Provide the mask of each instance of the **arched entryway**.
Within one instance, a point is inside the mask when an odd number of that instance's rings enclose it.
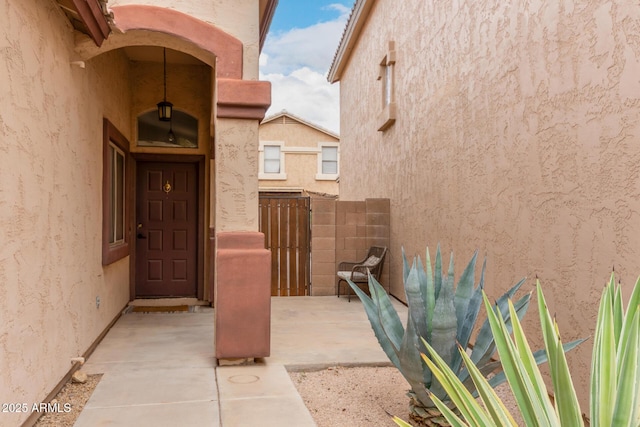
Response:
[[[84,61],[106,52],[117,51],[128,57],[130,65],[128,71],[131,93],[130,118],[131,122],[130,149],[136,184],[130,183],[136,205],[157,204],[155,214],[138,207],[146,216],[132,213],[130,221],[136,247],[152,240],[146,222],[149,215],[164,216],[175,213],[175,205],[165,213],[159,202],[177,187],[167,176],[175,177],[181,163],[196,165],[194,173],[197,177],[198,200],[193,202],[199,207],[194,217],[198,242],[196,267],[198,277],[197,298],[216,302],[216,355],[220,358],[264,357],[269,354],[270,297],[269,286],[269,252],[264,249],[264,237],[258,231],[258,182],[257,178],[258,142],[258,125],[270,103],[270,83],[257,80],[257,50],[213,25],[175,10],[151,6],[113,6],[114,20],[118,29],[98,48],[89,42],[77,44],[77,53]],[[184,111],[198,120],[197,146],[154,145],[138,137],[138,117],[147,113],[163,98],[162,65],[158,55],[167,50],[167,100],[172,102],[177,111]],[[147,279],[167,275],[162,264],[168,263],[177,267],[172,272],[182,273],[181,260],[169,258],[161,262],[135,249],[133,257],[147,256]],[[142,263],[133,258],[131,265],[132,296],[156,296],[153,291],[140,293],[137,286]],[[146,188],[152,188],[161,199],[154,199],[145,195]],[[180,240],[155,241],[155,247],[166,246]],[[179,234],[184,231],[169,228],[162,233]],[[242,342],[238,342],[238,331],[244,331]],[[252,61],[256,68],[246,65]],[[147,177],[148,182],[137,185]],[[180,57],[188,59],[182,64]]]

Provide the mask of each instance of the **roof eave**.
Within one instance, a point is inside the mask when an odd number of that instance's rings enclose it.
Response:
[[[368,18],[370,11],[376,0],[356,0],[347,23],[340,42],[333,59],[331,66],[327,75],[327,79],[330,83],[334,83],[340,80],[345,67],[349,60],[356,43]]]
[[[283,110],[273,115],[266,117],[262,120],[260,124],[266,124],[279,118],[286,116],[301,123],[302,124],[309,127],[326,134],[336,139],[340,139],[339,135],[329,130],[308,121],[285,110]]]
[[[275,11],[278,4],[278,0],[265,0],[264,7],[261,11],[259,35],[259,51],[261,52],[267,36],[272,20]]]

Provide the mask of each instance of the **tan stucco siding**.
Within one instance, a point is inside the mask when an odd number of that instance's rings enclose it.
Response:
[[[281,142],[283,146],[286,179],[277,180],[267,179],[260,179],[259,184],[261,188],[276,188],[280,187],[299,188],[313,192],[337,195],[339,190],[337,180],[323,180],[315,179],[320,170],[318,162],[322,143],[334,144],[339,143],[339,139],[306,125],[302,123],[291,123],[283,124],[280,118],[260,125],[260,141],[264,144],[271,142]]]
[[[235,0],[231,2],[223,0],[109,0],[109,6],[134,5],[143,5],[169,8],[197,18],[221,29],[241,41],[243,45],[243,80],[258,80],[259,32],[259,9],[257,1],[251,0]]]
[[[494,297],[523,276],[540,278],[565,340],[592,335],[600,292],[613,266],[628,290],[640,272],[640,148],[640,102],[640,55],[633,37],[640,14],[639,8],[608,2],[575,3],[567,2],[439,2],[378,0],[341,80],[341,200],[359,200],[366,197],[391,197],[391,268],[393,293],[402,298],[400,247],[423,256],[427,244],[434,250],[439,241],[446,253],[455,249],[459,273],[476,248],[488,259],[487,290]],[[389,41],[396,41],[395,83],[398,120],[384,133],[377,131],[382,99],[377,67],[387,51]],[[585,411],[591,343],[569,356]],[[526,324],[534,337],[536,313],[533,309]]]
[[[3,106],[0,115],[0,184],[0,230],[2,237],[0,254],[0,402],[41,402],[70,368],[70,358],[82,354],[129,300],[129,267],[128,257],[105,268],[101,265],[102,215],[102,119],[107,116],[124,134],[130,134],[128,64],[119,53],[114,52],[86,63],[84,69],[73,65],[73,33],[69,23],[55,2],[31,0],[19,1],[0,0],[0,26],[4,29],[0,41],[0,98]],[[19,425],[29,414],[4,414],[0,421],[1,425]],[[101,298],[100,308],[96,308],[96,296]]]
[[[215,216],[216,232],[235,231],[258,231],[258,121],[253,122],[237,119],[218,119],[215,131],[216,156],[215,179],[216,187]]]

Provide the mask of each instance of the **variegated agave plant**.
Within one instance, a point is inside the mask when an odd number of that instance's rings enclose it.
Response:
[[[640,427],[640,277],[636,283],[626,310],[623,305],[620,285],[615,283],[614,274],[602,294],[598,314],[592,355],[590,401],[590,425],[594,427]],[[484,296],[484,302],[488,309],[491,327],[496,337],[498,352],[521,416],[526,426],[573,427],[585,426],[567,362],[563,352],[559,351],[561,342],[557,324],[549,312],[540,284],[537,282],[538,304],[541,326],[546,349],[550,360],[549,366],[555,400],[550,399],[545,382],[533,359],[526,336],[518,322],[514,322],[513,335],[507,329],[502,315],[491,311],[489,301]],[[512,415],[487,382],[485,378],[476,371],[465,353],[460,351],[477,385],[482,404],[464,388],[457,377],[432,348],[428,348],[431,357],[423,356],[425,362],[431,366],[433,373],[441,379],[451,398],[461,409],[461,415],[454,414],[443,402],[436,401],[452,426],[492,427],[517,426]],[[401,427],[411,426],[397,417],[393,420]]]
[[[468,348],[482,302],[486,261],[483,265],[479,284],[474,288],[474,278],[477,255],[476,251],[460,278],[458,284],[454,288],[454,268],[453,253],[451,256],[447,275],[443,276],[441,251],[438,246],[433,270],[428,248],[426,255],[426,270],[418,256],[410,267],[403,250],[403,272],[408,311],[407,325],[405,329],[386,292],[373,277],[369,277],[370,297],[355,284],[349,283],[362,301],[376,337],[387,356],[408,382],[412,389],[407,393],[410,398],[410,416],[418,425],[437,426],[449,425],[431,398],[433,394],[441,401],[450,402],[446,392],[423,361],[420,354],[427,353],[422,338],[437,352],[465,386],[473,392],[475,386],[462,362],[462,358],[457,349],[458,344],[463,348]],[[501,363],[491,358],[496,349],[489,322],[485,321],[477,334],[470,358],[484,376],[500,369]],[[524,278],[498,299],[496,305],[509,328],[511,323],[508,302],[524,282]],[[521,319],[530,303],[530,293],[514,303],[514,313]],[[505,381],[505,375],[499,372],[488,381],[494,387]],[[534,354],[538,363],[546,362],[546,353],[542,350]],[[575,347],[579,341],[566,344],[565,349]]]

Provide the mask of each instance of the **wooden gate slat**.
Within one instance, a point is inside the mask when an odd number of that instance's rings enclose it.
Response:
[[[304,284],[298,290],[298,295],[305,296],[307,293],[310,277],[309,272],[310,266],[309,264],[310,260],[309,256],[310,252],[309,241],[309,198],[297,200],[298,222],[299,259],[298,278],[299,283]]]
[[[289,282],[290,286],[289,295],[293,296],[295,295],[299,295],[299,288],[304,285],[298,281],[299,278],[297,272],[299,266],[298,263],[298,250],[297,239],[298,235],[297,230],[298,225],[297,220],[299,213],[298,207],[296,199],[291,199],[289,205],[290,205],[289,212],[289,255],[290,259],[289,276]]]
[[[288,221],[288,200],[284,199],[279,199],[279,222],[280,244],[280,255],[279,259],[280,263],[279,275],[279,296],[288,296],[287,257]]]
[[[283,198],[259,197],[259,222],[260,230],[265,236],[265,248],[271,250],[271,296],[307,296],[310,279],[310,265],[309,208],[310,202],[308,197],[289,197]]]
[[[270,230],[269,232],[270,236],[270,248],[272,257],[271,268],[271,295],[278,295],[278,286],[279,282],[278,277],[279,272],[278,257],[278,245],[279,241],[278,234],[278,215],[277,200],[271,199],[269,202]]]
[[[268,200],[261,198],[259,200],[260,230],[264,234],[265,238],[265,248],[270,249],[269,221],[269,209]]]

